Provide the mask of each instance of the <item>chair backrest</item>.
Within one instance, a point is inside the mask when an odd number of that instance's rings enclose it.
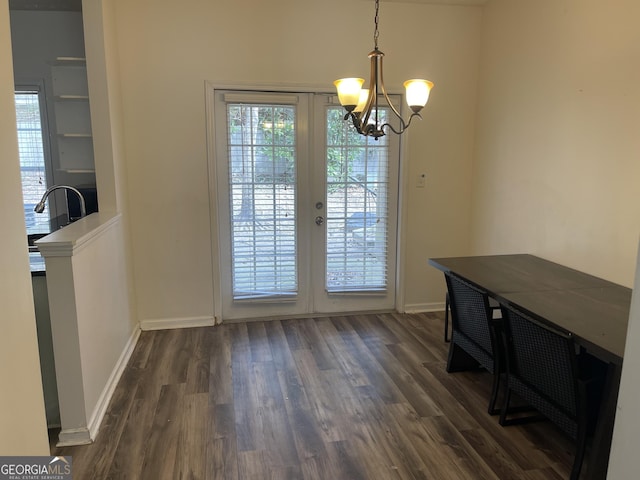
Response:
[[[461,278],[450,272],[446,272],[445,277],[449,293],[452,316],[452,322],[453,336],[461,334],[485,351],[487,355],[493,357],[496,350],[495,345],[496,340],[495,333],[491,330],[490,323],[492,319],[492,315],[487,293],[483,291]]]
[[[507,369],[510,383],[513,377],[533,393],[533,398],[527,398],[538,410],[571,434],[575,435],[575,421],[578,414],[578,360],[572,336],[548,325],[511,306],[501,305],[507,349]]]

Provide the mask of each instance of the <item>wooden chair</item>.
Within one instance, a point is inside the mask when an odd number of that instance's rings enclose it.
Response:
[[[589,355],[576,349],[573,337],[569,334],[558,330],[510,306],[502,305],[503,331],[506,349],[506,368],[507,374],[505,394],[500,420],[501,425],[520,424],[540,417],[507,418],[512,391],[516,393],[543,415],[563,430],[576,441],[576,452],[570,479],[575,480],[579,478],[585,452],[587,438],[595,423],[599,404],[599,395],[604,379],[605,365]]]
[[[501,320],[493,318],[495,309],[491,308],[487,293],[452,273],[446,271],[445,275],[451,312],[452,329],[447,366],[447,372],[452,372],[468,370],[479,366],[489,371],[493,376],[493,385],[488,408],[488,412],[493,415],[501,411],[495,407],[500,385],[500,378],[503,371],[503,352],[500,341],[500,330]]]

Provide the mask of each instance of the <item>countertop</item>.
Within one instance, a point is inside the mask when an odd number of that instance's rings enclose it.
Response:
[[[30,268],[32,276],[42,276],[46,275],[45,264],[44,259],[39,252],[29,252],[29,258]]]

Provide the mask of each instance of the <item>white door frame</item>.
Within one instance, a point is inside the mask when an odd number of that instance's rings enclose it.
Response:
[[[333,93],[333,89],[325,85],[321,86],[313,85],[291,85],[287,86],[279,85],[251,84],[215,82],[205,81],[205,101],[209,195],[210,217],[210,234],[212,253],[213,294],[215,323],[219,324],[233,319],[223,318],[222,311],[222,302],[223,294],[220,280],[222,273],[220,262],[221,254],[218,229],[220,214],[220,207],[217,201],[217,182],[216,163],[217,159],[215,133],[216,122],[215,93],[221,90],[290,92],[306,93],[310,92],[323,93]],[[408,176],[408,169],[404,167],[407,147],[407,135],[400,139],[399,155],[397,224],[396,247],[395,291],[395,310],[404,311],[404,295],[403,290],[406,265],[406,246],[405,231],[407,200],[406,188]],[[292,315],[306,317],[314,314]],[[401,114],[405,108],[403,103]],[[262,318],[270,318],[266,315]]]
[[[388,175],[389,189],[395,189],[395,192],[390,192],[387,205],[389,222],[387,226],[389,230],[387,263],[388,269],[388,286],[386,292],[350,292],[330,293],[326,291],[324,284],[325,271],[326,233],[326,222],[317,228],[322,229],[322,235],[312,235],[313,271],[319,276],[312,281],[311,285],[314,290],[314,308],[316,313],[329,313],[363,311],[387,311],[395,308],[396,295],[397,255],[397,225],[399,189],[399,138],[395,135],[387,135],[386,139],[390,153]],[[326,110],[330,107],[335,107],[340,105],[335,95],[328,96],[316,95],[314,117],[318,119],[322,118],[323,122],[316,122],[313,138],[317,140],[314,149],[314,158],[321,159],[326,159]],[[315,162],[316,171],[311,173],[314,179],[312,204],[320,200],[326,204],[326,165],[322,162]]]

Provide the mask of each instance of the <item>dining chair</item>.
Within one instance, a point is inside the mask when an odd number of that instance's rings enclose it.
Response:
[[[499,389],[501,375],[504,371],[503,362],[503,352],[500,341],[500,318],[494,318],[494,311],[499,313],[499,309],[491,308],[487,293],[451,272],[445,272],[451,315],[451,322],[452,326],[446,372],[455,372],[473,369],[479,366],[490,372],[493,376],[492,390],[487,411],[493,416],[501,411],[495,407]]]
[[[447,344],[450,341],[449,336],[449,326],[450,304],[450,300],[448,291],[446,292],[445,301],[445,308],[444,331],[444,340]]]
[[[597,415],[600,393],[606,366],[577,347],[571,334],[556,329],[512,306],[501,304],[504,342],[506,349],[506,385],[500,418],[500,425],[520,424],[540,417],[536,416],[509,418],[509,406],[513,391],[541,414],[567,433],[576,443],[576,451],[570,479],[578,480],[583,463],[588,435],[593,429]]]

